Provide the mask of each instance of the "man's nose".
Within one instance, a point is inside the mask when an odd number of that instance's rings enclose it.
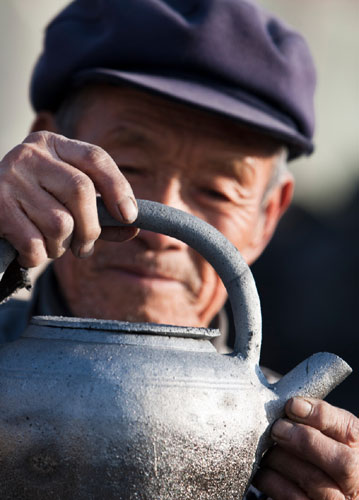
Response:
[[[177,178],[172,178],[154,185],[149,187],[146,198],[184,211],[189,211],[182,198],[181,187],[181,183]],[[186,244],[176,239],[162,234],[156,233],[149,231],[141,230],[137,238],[149,249],[157,251],[168,250],[180,250],[186,248]]]

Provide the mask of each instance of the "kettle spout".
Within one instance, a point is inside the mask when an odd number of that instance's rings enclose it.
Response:
[[[278,396],[278,399],[271,405],[270,418],[272,422],[283,415],[284,410],[284,406],[287,400],[295,396],[309,397],[314,398],[323,399],[352,372],[351,368],[346,362],[336,355],[328,353],[318,353],[311,356],[298,365],[275,384],[272,387]]]

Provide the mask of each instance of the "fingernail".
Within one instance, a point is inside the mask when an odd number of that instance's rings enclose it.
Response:
[[[138,213],[137,205],[134,199],[130,197],[125,198],[119,202],[118,207],[122,218],[125,223],[131,223],[135,221],[137,217]]]
[[[86,258],[92,255],[94,251],[94,243],[93,241],[86,244],[79,248],[77,252],[77,256],[80,258]]]
[[[140,230],[139,228],[132,228],[136,230],[133,233],[133,234],[130,235],[127,240],[123,240],[125,241],[129,241],[133,239],[139,234]]]
[[[294,426],[290,421],[282,419],[280,419],[273,425],[272,430],[272,436],[274,440],[278,439],[283,440],[289,440],[291,437],[294,427]]]
[[[293,399],[290,406],[290,412],[294,415],[298,417],[303,419],[306,418],[311,414],[312,410],[312,404],[306,400],[305,400],[301,398],[293,398]]]
[[[119,238],[115,241],[122,242],[129,241],[136,237],[138,234],[140,230],[137,228],[132,227],[126,228],[128,227],[123,227],[119,233]]]

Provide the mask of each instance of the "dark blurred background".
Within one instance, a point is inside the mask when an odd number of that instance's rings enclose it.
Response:
[[[359,356],[358,341],[359,327],[358,322],[359,300],[358,286],[359,280],[359,184],[358,189],[344,207],[334,212],[317,215],[299,205],[293,205],[283,219],[271,243],[262,256],[252,267],[262,305],[263,323],[263,337],[261,363],[280,373],[284,374],[314,352],[327,351],[339,355],[353,367],[354,373],[328,396],[327,400],[359,415]]]
[[[283,374],[313,352],[326,350],[339,354],[354,367],[354,374],[331,394],[329,400],[359,414],[359,328],[358,323],[359,301],[359,191],[359,66],[358,62],[359,46],[359,0],[258,0],[266,7],[279,15],[305,35],[313,52],[318,70],[316,153],[310,158],[297,161],[291,167],[297,181],[295,203],[282,221],[269,247],[253,268],[262,302],[264,328],[263,335],[262,363]],[[44,26],[68,1],[62,0],[0,0],[0,64],[2,69],[0,83],[0,157],[25,137],[33,115],[28,101],[28,86],[30,73],[41,46]]]

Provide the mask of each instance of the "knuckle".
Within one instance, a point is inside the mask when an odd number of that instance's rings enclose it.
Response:
[[[48,236],[58,239],[64,239],[68,237],[72,233],[74,225],[73,219],[68,213],[61,211],[55,211],[50,214],[49,219],[49,225]]]
[[[108,161],[108,155],[103,149],[98,146],[94,145],[87,145],[85,149],[84,150],[83,157],[84,161],[88,162],[88,163],[96,165],[97,167],[102,165],[103,164],[107,161]]]
[[[34,160],[39,157],[44,161],[44,152],[41,151],[36,144],[30,143],[23,143],[14,147],[3,159],[1,163],[3,175],[8,176],[7,178],[9,182],[13,181],[17,179],[22,179],[24,174],[23,169],[24,165],[27,168],[34,165]]]
[[[347,423],[345,433],[346,443],[349,445],[355,445],[359,444],[359,419],[355,417],[356,416],[350,414],[349,419]]]
[[[77,199],[81,198],[86,198],[93,195],[95,191],[94,186],[90,178],[86,174],[79,172],[71,177],[70,184],[70,191],[71,195]]]
[[[70,240],[68,239],[63,240],[65,241],[60,242],[56,242],[55,244],[52,242],[47,242],[48,256],[48,257],[52,259],[56,259],[62,256],[70,247]]]
[[[86,226],[86,230],[81,234],[76,233],[75,245],[78,246],[87,246],[87,245],[92,243],[98,239],[101,233],[101,228],[94,225],[90,225],[92,226]]]
[[[99,226],[94,226],[90,228],[88,232],[87,237],[89,241],[94,241],[98,239],[101,233],[101,227]]]
[[[82,246],[86,245],[91,244],[98,239],[101,234],[101,227],[98,222],[97,218],[92,217],[88,214],[84,214],[84,216],[82,219],[82,223],[76,225],[76,217],[75,220],[75,224],[73,237],[72,241],[71,246]]]
[[[329,405],[325,402],[320,400],[315,402],[314,410],[315,418],[321,429],[322,428],[326,425]]]
[[[28,159],[28,158],[32,152],[32,148],[29,144],[25,144],[23,143],[16,146],[4,157],[3,161],[3,165],[7,165],[10,167],[14,166],[13,165]]]
[[[48,142],[54,134],[48,131],[44,130],[40,131],[32,132],[25,138],[24,143],[41,143]]]

